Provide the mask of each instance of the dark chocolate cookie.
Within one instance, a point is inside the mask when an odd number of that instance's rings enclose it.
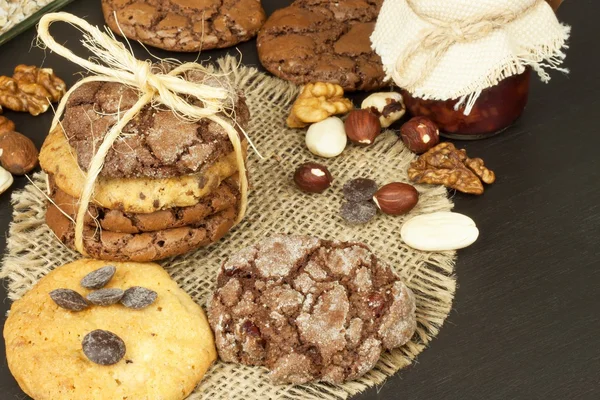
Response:
[[[279,77],[299,84],[303,84],[320,81],[340,84],[346,91],[365,90],[372,90],[387,86],[383,81],[385,76],[380,58],[371,48],[370,38],[383,0],[296,0],[290,7],[274,11],[258,34],[257,43],[260,61],[267,70]]]
[[[147,177],[154,179],[171,177],[198,172],[233,151],[233,147],[225,130],[217,124],[207,119],[196,122],[185,121],[175,115],[171,110],[153,108],[146,106],[134,119],[127,124],[107,155],[100,176],[111,178]],[[137,92],[122,84],[110,82],[90,82],[81,86],[69,97],[62,122],[62,126],[70,144],[75,150],[80,168],[86,172],[90,163],[106,134],[122,114],[131,108],[139,98]],[[246,129],[250,116],[243,96],[238,95],[234,108],[237,124]],[[194,81],[203,80],[200,76]]]
[[[193,225],[159,231],[134,234],[120,233],[97,229],[90,226],[84,226],[84,246],[88,256],[96,259],[116,261],[129,261],[142,262],[160,260],[168,257],[182,254],[197,248],[211,244],[219,240],[231,229],[237,216],[237,207],[232,207],[212,215]],[[74,224],[59,210],[53,205],[49,203],[46,215],[46,223],[55,234],[61,242],[74,250]]]
[[[135,234],[134,233],[160,231],[200,223],[207,217],[235,206],[239,201],[238,180],[232,177],[226,180],[217,188],[207,196],[200,199],[199,203],[193,206],[171,208],[146,214],[140,213],[132,213],[104,208],[91,203],[86,214],[86,225],[94,227],[98,224],[102,229],[113,232]],[[58,188],[54,182],[53,176],[49,175],[50,198],[57,207],[73,218],[78,214],[78,200]]]
[[[374,367],[382,351],[401,346],[410,340],[416,328],[415,299],[413,294],[388,267],[383,265],[364,244],[333,242],[302,236],[275,236],[240,251],[223,264],[217,283],[217,289],[209,303],[209,321],[215,333],[215,340],[221,360],[268,367],[273,382],[298,384],[313,381],[337,383],[358,378]]]
[[[260,0],[102,0],[102,8],[107,25],[116,33],[152,46],[172,51],[193,52],[210,49],[230,47],[254,37],[266,19]]]

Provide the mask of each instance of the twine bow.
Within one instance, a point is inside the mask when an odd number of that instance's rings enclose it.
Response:
[[[536,0],[527,7],[517,13],[511,11],[487,16],[448,22],[421,14],[415,4],[416,0],[406,0],[407,4],[419,18],[426,21],[433,26],[425,30],[419,35],[399,58],[396,63],[396,67],[392,73],[394,80],[401,83],[404,88],[408,89],[420,86],[424,80],[428,78],[449,48],[459,43],[467,43],[482,39],[494,31],[518,19],[527,14],[546,0]],[[424,65],[420,70],[413,73],[408,70],[418,54],[426,54],[426,59]]]
[[[51,125],[51,130],[55,129],[64,110],[69,97],[77,88],[86,83],[94,81],[117,82],[137,89],[140,93],[140,97],[133,107],[126,111],[108,132],[98,150],[90,162],[75,222],[75,247],[81,254],[86,254],[83,244],[84,218],[93,194],[95,183],[103,166],[105,158],[114,143],[121,134],[122,130],[147,104],[157,102],[165,105],[173,110],[177,115],[190,121],[196,121],[206,118],[216,123],[225,130],[234,148],[239,175],[241,199],[236,224],[240,222],[246,212],[248,183],[241,141],[236,130],[232,124],[218,115],[232,107],[234,93],[228,89],[185,80],[182,75],[187,72],[198,71],[208,75],[208,70],[196,63],[183,63],[168,73],[152,73],[152,62],[138,60],[124,44],[83,20],[71,14],[62,12],[46,14],[42,17],[38,26],[38,35],[47,47],[56,53],[96,74],[82,79],[71,88],[60,102]],[[66,22],[80,29],[83,34],[82,44],[93,53],[98,63],[77,56],[70,50],[56,42],[49,32],[50,25],[57,21]],[[189,96],[202,101],[203,107],[189,104],[183,96]],[[246,139],[252,144],[245,132]]]

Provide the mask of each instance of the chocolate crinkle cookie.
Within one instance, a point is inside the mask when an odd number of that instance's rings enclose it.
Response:
[[[410,340],[416,330],[415,299],[413,293],[390,268],[382,264],[365,245],[357,243],[333,242],[305,236],[273,236],[240,251],[223,264],[217,282],[217,289],[209,303],[209,321],[214,331],[217,348],[223,361],[268,367],[273,382],[298,384],[314,381],[338,383],[358,378],[375,366],[382,351],[401,346]]]
[[[300,85],[315,82],[328,82],[341,85],[346,91],[364,90],[368,91],[387,86],[384,80],[385,75],[380,57],[372,50],[370,40],[383,0],[296,0],[288,7],[277,10],[269,18],[259,33],[257,39],[258,56],[262,64],[268,71],[281,78]]]
[[[220,125],[207,119],[196,122],[185,121],[166,108],[154,108],[148,105],[132,120],[126,125],[121,136],[116,140],[106,157],[100,176],[110,178],[148,177],[154,179],[172,177],[199,172],[233,151],[233,147],[226,132]],[[69,143],[75,150],[80,168],[85,171],[109,130],[139,99],[138,92],[122,84],[111,82],[89,82],[76,89],[69,98],[61,124]],[[246,129],[250,115],[243,96],[238,93],[232,106],[233,126],[237,128],[241,138],[243,138],[240,127]],[[199,73],[194,74],[190,80],[216,85],[220,84],[213,78],[205,78]],[[226,120],[230,117],[222,115]]]
[[[193,52],[210,49],[230,47],[254,37],[266,19],[260,0],[102,0],[102,8],[107,25],[116,33],[152,46],[171,51]]]

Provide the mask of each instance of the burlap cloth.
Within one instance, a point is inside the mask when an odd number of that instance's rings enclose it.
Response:
[[[334,186],[322,195],[305,195],[296,189],[290,177],[296,166],[307,161],[319,161],[306,150],[303,131],[288,129],[284,121],[299,90],[296,86],[261,73],[255,69],[239,65],[236,59],[229,57],[218,61],[219,68],[230,76],[245,93],[252,116],[249,134],[265,158],[261,160],[253,153],[249,158],[248,167],[251,177],[251,188],[248,213],[244,221],[218,243],[186,255],[166,260],[161,263],[178,283],[201,305],[205,305],[215,283],[216,274],[223,260],[236,251],[274,233],[306,234],[328,239],[352,240],[367,243],[379,257],[393,267],[416,294],[418,329],[411,342],[401,348],[384,354],[375,369],[356,381],[337,386],[325,384],[275,386],[269,383],[266,369],[217,362],[189,399],[263,400],[268,399],[344,399],[379,383],[410,363],[438,332],[451,309],[455,288],[453,252],[425,253],[410,249],[400,241],[400,229],[405,218],[380,215],[368,225],[351,227],[344,223],[338,214],[342,199],[341,188],[347,180],[358,177],[371,177],[381,184],[397,181],[407,181],[406,169],[414,156],[391,131],[383,134],[372,147],[364,148],[349,146],[342,156],[326,161],[335,180]],[[12,195],[13,221],[10,226],[7,247],[0,276],[7,279],[9,299],[19,298],[50,270],[81,257],[60,243],[44,223],[45,197],[34,185],[30,184]],[[410,215],[452,209],[444,187],[419,186],[420,202]],[[37,172],[32,179],[39,188],[46,189],[45,175]]]

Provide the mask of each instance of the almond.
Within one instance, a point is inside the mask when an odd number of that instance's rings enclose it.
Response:
[[[17,132],[11,131],[0,132],[0,165],[14,175],[23,175],[29,172],[37,166],[38,160],[38,151],[32,141],[25,136]]]

